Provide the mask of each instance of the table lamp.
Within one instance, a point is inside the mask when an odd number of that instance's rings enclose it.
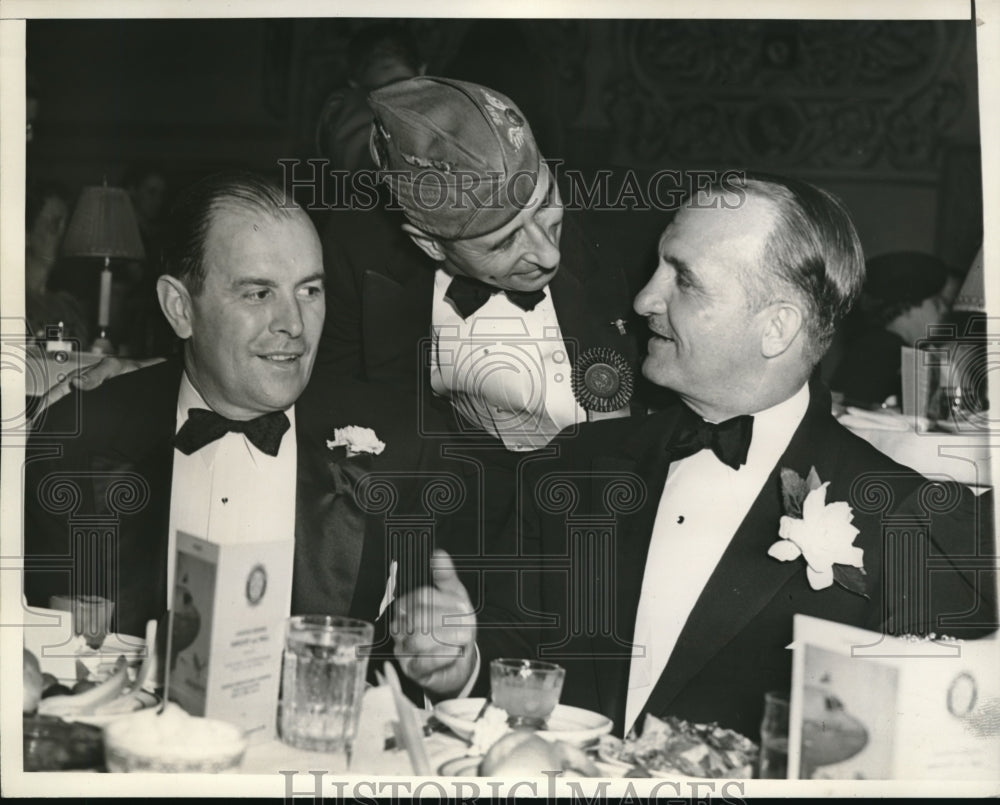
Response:
[[[984,261],[983,250],[981,246],[955,299],[952,309],[958,311],[981,313],[986,313],[986,304],[984,274]]]
[[[90,186],[83,188],[63,240],[63,254],[70,257],[90,257],[103,258],[104,266],[101,274],[98,319],[98,337],[91,349],[96,352],[109,351],[107,332],[109,328],[112,278],[110,259],[142,260],[145,254],[136,218],[127,192],[122,188],[108,187],[105,179],[103,186]]]

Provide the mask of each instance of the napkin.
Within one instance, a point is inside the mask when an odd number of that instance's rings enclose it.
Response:
[[[376,687],[369,687],[365,692],[353,749],[353,757],[360,759],[379,758],[379,768],[385,768],[385,774],[396,773],[407,775],[412,773],[407,753],[401,749],[385,751],[385,739],[392,735],[391,723],[397,718],[395,705],[391,688],[387,684]]]

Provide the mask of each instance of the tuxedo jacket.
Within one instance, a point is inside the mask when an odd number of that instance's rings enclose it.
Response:
[[[934,483],[894,462],[839,425],[830,413],[830,396],[816,384],[804,418],[700,594],[643,712],[723,725],[757,738],[766,691],[790,689],[792,617],[799,613],[891,634],[936,632],[966,639],[990,633],[997,625],[991,492],[978,499],[962,486]],[[668,446],[680,412],[676,406],[651,416],[596,423],[549,447],[553,458],[539,458],[520,480],[521,528],[511,530],[509,550],[519,555],[519,580],[496,573],[492,599],[512,616],[507,623],[480,626],[490,632],[488,652],[540,657],[567,667],[562,702],[605,713],[623,731],[633,633],[651,532],[670,463]],[[779,470],[789,468],[805,478],[812,466],[828,486],[826,502],[848,501],[859,533],[853,544],[863,547],[868,599],[837,585],[817,592],[808,585],[803,558],[785,563],[767,556],[768,547],[777,541],[783,508]]]
[[[114,534],[117,630],[142,636],[147,619],[159,617],[164,607],[176,411],[182,368],[180,361],[173,360],[111,379],[96,390],[69,396],[46,411],[42,427],[30,438],[25,469],[25,588],[29,604],[47,607],[49,595],[69,592],[72,574],[76,571],[76,593],[102,592],[102,580],[79,570],[80,555],[74,553],[74,533],[96,528]],[[296,406],[297,472],[292,612],[344,615],[376,622],[390,564],[385,516],[401,516],[420,507],[416,494],[421,468],[426,470],[425,443],[413,437],[412,406],[371,394],[357,381],[343,379],[333,397],[304,396]],[[386,445],[382,455],[355,457],[364,471],[392,476],[386,514],[367,513],[338,499],[334,476],[345,457],[325,447],[335,428],[349,425],[371,427]]]
[[[383,206],[370,210],[332,210],[323,226],[323,249],[327,288],[327,316],[316,369],[317,376],[344,375],[400,385],[425,392],[429,390],[428,344],[431,331],[435,265],[400,228],[406,219]],[[564,213],[560,267],[549,287],[570,360],[591,347],[613,348],[636,369],[635,322],[631,297],[621,267],[602,257],[584,235],[571,211]],[[614,321],[626,322],[626,334],[622,335]]]

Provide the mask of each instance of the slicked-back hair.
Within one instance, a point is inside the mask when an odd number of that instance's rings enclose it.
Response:
[[[865,277],[864,253],[854,225],[843,202],[834,195],[801,180],[769,174],[744,173],[733,179],[735,171],[727,174],[724,190],[728,193],[736,192],[770,201],[777,210],[777,222],[765,244],[757,273],[743,279],[752,303],[758,310],[790,293],[805,306],[805,331],[808,341],[807,357],[813,365],[820,360],[830,345],[837,327],[858,299]]]
[[[278,185],[256,174],[245,172],[211,174],[182,191],[172,207],[167,220],[165,243],[162,254],[162,271],[182,281],[192,296],[197,296],[204,286],[206,271],[204,260],[207,237],[216,214],[220,209],[241,210],[253,213],[263,213],[279,219],[292,217],[300,208],[288,197]]]

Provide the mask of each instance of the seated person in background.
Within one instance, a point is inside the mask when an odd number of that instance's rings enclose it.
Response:
[[[775,177],[748,177],[740,186],[742,204],[726,203],[728,186],[684,205],[661,236],[657,270],[633,303],[652,331],[642,373],[650,380],[674,390],[682,402],[657,414],[592,423],[558,439],[559,454],[534,461],[520,480],[521,517],[509,527],[508,553],[524,559],[520,569],[486,581],[490,596],[509,594],[511,619],[494,627],[480,617],[479,633],[505,636],[504,656],[545,659],[567,668],[561,702],[604,713],[622,736],[649,713],[728,727],[756,739],[767,690],[790,690],[793,615],[799,613],[892,634],[943,634],[970,639],[996,631],[996,555],[992,537],[992,492],[976,498],[964,487],[933,483],[889,459],[834,420],[829,393],[810,378],[838,323],[857,298],[865,274],[861,245],[845,207],[830,194],[803,182]],[[473,646],[455,656],[401,661],[408,675],[444,694],[461,689],[475,669]],[[462,598],[453,587],[443,592],[435,625],[454,613]],[[886,529],[889,516],[915,517],[927,531]],[[396,617],[412,618],[419,590],[403,598]],[[491,650],[480,643],[481,668],[488,668]]]
[[[51,183],[29,183],[26,193],[25,250],[25,308],[30,336],[44,340],[47,328],[62,324],[64,339],[79,339],[79,348],[85,350],[90,347],[90,333],[84,308],[76,298],[66,291],[52,291],[49,287],[49,280],[59,257],[61,244],[68,224],[70,211],[67,192],[58,185]]]
[[[180,348],[174,334],[159,308],[156,291],[156,285],[160,270],[168,186],[165,171],[153,162],[138,162],[129,166],[123,174],[121,184],[127,191],[131,200],[145,252],[145,260],[128,263],[119,282],[122,301],[119,325],[116,329],[118,351],[120,355],[141,358],[174,354]]]
[[[413,437],[409,414],[414,405],[383,395],[374,398],[349,379],[337,384],[337,394],[313,406],[300,404],[317,351],[325,307],[320,239],[304,210],[288,204],[281,189],[251,174],[214,175],[189,188],[174,207],[164,245],[165,274],[156,283],[160,306],[184,345],[183,356],[122,375],[76,398],[65,399],[48,409],[29,442],[25,473],[25,587],[28,603],[45,607],[53,594],[100,594],[115,601],[116,631],[142,636],[147,619],[157,618],[167,607],[175,534],[178,529],[215,542],[248,542],[295,537],[292,613],[329,613],[376,621],[389,570],[386,530],[378,517],[361,512],[349,482],[366,469],[391,474],[399,512],[421,505],[407,483],[420,480],[426,445]],[[370,427],[384,443],[384,451],[353,461],[324,444],[337,427]],[[95,544],[73,539],[74,525],[89,516],[113,517],[116,525]]]
[[[931,255],[917,252],[896,252],[872,258],[867,263],[867,275],[863,289],[868,322],[847,344],[842,359],[831,380],[831,388],[844,394],[845,402],[867,406],[878,406],[894,395],[901,403],[901,346],[914,347],[920,340],[929,338],[928,326],[941,322],[948,306],[940,295],[948,276],[947,266],[941,260]]]

